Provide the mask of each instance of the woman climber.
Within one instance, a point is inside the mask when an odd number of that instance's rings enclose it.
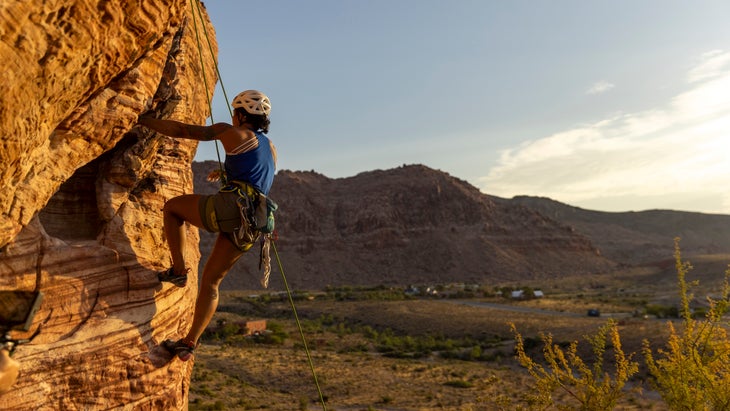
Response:
[[[177,341],[165,340],[161,345],[184,361],[190,359],[200,337],[217,309],[219,285],[229,270],[242,255],[253,246],[253,242],[247,243],[236,240],[234,231],[241,225],[241,212],[237,202],[240,191],[254,197],[258,192],[268,196],[274,178],[276,163],[276,151],[274,145],[265,134],[269,128],[270,102],[266,95],[256,90],[248,90],[237,95],[233,102],[232,125],[225,123],[217,123],[210,126],[200,126],[142,116],[137,123],[167,136],[203,141],[220,140],[226,153],[224,177],[215,171],[208,176],[210,182],[222,177],[230,184],[235,186],[235,190],[222,190],[216,194],[208,196],[192,194],[178,196],[166,202],[163,209],[164,229],[172,259],[172,267],[158,274],[160,281],[168,282],[184,288],[189,270],[183,252],[185,245],[184,222],[189,223],[212,232],[220,232],[204,267],[191,327],[186,336]]]

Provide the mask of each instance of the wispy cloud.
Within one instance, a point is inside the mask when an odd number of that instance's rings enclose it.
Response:
[[[691,83],[707,80],[725,74],[730,66],[730,53],[719,50],[715,50],[705,53],[701,57],[701,62],[688,73],[688,81]]]
[[[602,80],[597,82],[590,87],[586,92],[586,94],[591,95],[602,94],[614,88],[615,84]]]
[[[665,203],[643,206],[647,208],[673,208],[673,204],[688,204],[692,197],[714,198],[715,206],[706,205],[706,211],[730,213],[730,87],[730,52],[713,51],[704,55],[701,61],[688,74],[688,88],[662,106],[640,112],[626,113],[527,142],[502,152],[498,162],[479,183],[483,192],[506,197],[523,194],[545,196],[571,204],[595,203],[600,199],[625,201],[630,198],[651,198]],[[624,203],[610,206],[613,210],[642,208],[641,205]]]

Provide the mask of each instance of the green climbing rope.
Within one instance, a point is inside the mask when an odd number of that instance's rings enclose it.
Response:
[[[226,102],[230,101],[223,83],[222,78],[216,58],[213,58],[214,67],[219,80],[220,85]],[[214,57],[212,52],[213,48],[207,30],[204,30],[204,34],[206,39],[207,44],[211,54],[211,57]],[[199,0],[196,1],[197,5],[197,14],[201,22],[201,25],[203,25],[203,18]],[[229,114],[232,117],[233,114],[230,105],[226,104]],[[198,46],[200,50],[200,43],[198,40]],[[211,113],[211,120],[212,118],[212,111]],[[197,31],[196,34],[197,37]]]
[[[209,91],[207,78],[198,27],[194,4],[194,0],[190,0],[191,9],[193,12],[193,23],[201,69],[209,112],[211,120],[211,124],[215,123],[213,115],[212,104],[212,98]],[[217,140],[214,141],[217,158],[219,164],[220,182],[221,186],[226,185],[226,180]],[[212,51],[212,47],[208,41],[210,54],[218,75],[218,79],[225,94],[223,87],[222,79],[219,74],[216,59]],[[201,22],[201,26],[205,34],[206,38],[208,38],[207,30],[205,30],[204,22],[200,8],[200,4],[199,0],[195,0],[199,17]]]
[[[301,323],[298,316],[292,295],[274,240],[271,238],[271,243],[282,278],[285,288],[301,338],[302,342],[322,407],[323,411],[327,410],[323,394],[318,380],[310,351],[308,347]],[[201,27],[205,27],[199,0],[190,0],[191,6],[193,13],[194,26],[203,79],[212,123],[214,123],[212,109],[212,100],[209,94],[204,62],[202,55],[202,48],[200,38],[198,32],[197,20],[199,18],[201,23]],[[207,30],[203,30],[214,65],[219,82],[224,95],[225,101],[229,101],[223,84],[223,80],[219,70]],[[221,176],[223,176],[223,166],[220,157],[217,140],[215,140],[216,151],[221,172]],[[232,115],[231,107],[227,105],[229,112]],[[197,18],[195,16],[195,11],[197,11]],[[222,183],[224,178],[221,178]]]
[[[301,324],[297,313],[290,289],[284,271],[275,243],[272,238],[271,243],[283,281],[294,316],[302,341],[303,345],[318,393],[323,410],[326,411],[326,406],[322,391],[317,378],[315,370],[310,351],[308,348]]]

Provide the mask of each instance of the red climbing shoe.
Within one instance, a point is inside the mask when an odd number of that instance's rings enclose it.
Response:
[[[169,282],[178,287],[185,287],[187,279],[187,273],[190,271],[187,268],[184,275],[179,275],[175,274],[172,267],[162,272],[158,272],[158,278],[160,282]]]
[[[194,348],[196,344],[192,343],[185,342],[181,339],[177,341],[167,339],[162,342],[161,346],[163,347],[172,354],[177,356],[181,361],[187,361],[193,357]]]

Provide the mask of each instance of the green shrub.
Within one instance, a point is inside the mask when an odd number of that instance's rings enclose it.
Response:
[[[307,397],[300,397],[299,400],[299,408],[297,408],[301,411],[305,411],[308,410],[309,406],[309,401]]]
[[[710,307],[704,320],[694,320],[689,304],[692,297],[685,277],[692,268],[690,264],[682,261],[678,237],[675,241],[675,263],[678,276],[681,316],[683,320],[683,327],[680,333],[672,323],[668,323],[670,335],[666,348],[657,350],[658,358],[655,357],[648,341],[644,341],[644,352],[648,368],[653,379],[652,384],[672,410],[726,410],[730,408],[730,342],[723,316],[728,310],[730,268],[726,269],[721,299],[716,301],[708,298]]]
[[[380,403],[385,404],[389,404],[393,402],[393,398],[389,396],[386,395],[386,396],[381,397]]]
[[[268,332],[253,336],[253,341],[257,343],[275,345],[282,345],[289,336],[287,332],[284,330],[283,325],[277,322],[273,321],[268,321],[267,326],[267,330]]]
[[[655,316],[658,318],[679,318],[679,309],[675,306],[668,306],[653,304],[648,304],[645,309],[646,314]]]
[[[469,381],[463,380],[452,380],[445,382],[444,385],[453,387],[458,388],[469,388],[473,387],[473,383]]]
[[[510,325],[515,335],[517,356],[521,365],[526,368],[536,383],[536,393],[527,392],[526,396],[529,402],[545,408],[553,405],[553,391],[562,390],[578,404],[567,408],[589,411],[604,410],[612,410],[623,393],[623,388],[628,379],[638,371],[638,363],[631,361],[632,354],[627,356],[623,351],[616,321],[609,320],[607,324],[600,328],[596,336],[585,336],[592,347],[595,358],[592,369],[578,356],[577,341],[570,344],[566,350],[553,343],[551,335],[540,335],[544,344],[543,352],[547,368],[536,362],[527,355],[522,337],[516,330],[514,324]],[[604,358],[609,339],[613,349],[615,373],[612,378],[603,368]]]

